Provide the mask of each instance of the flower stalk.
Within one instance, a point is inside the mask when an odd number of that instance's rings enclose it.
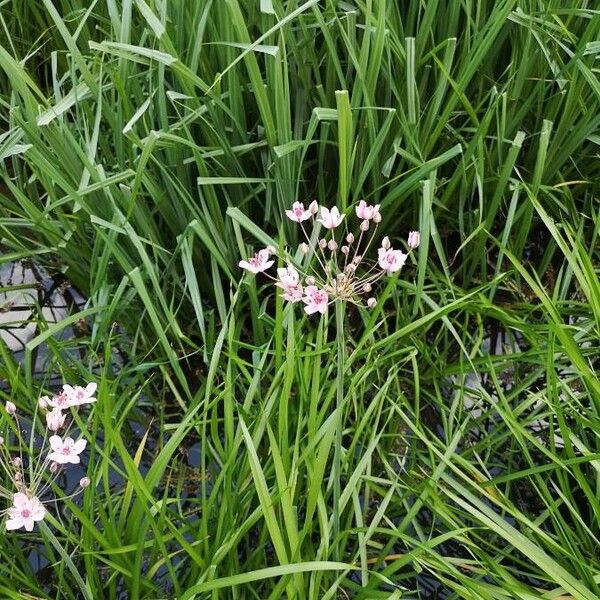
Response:
[[[334,551],[334,560],[341,560],[341,555],[339,545],[340,523],[340,505],[342,470],[342,452],[343,434],[342,429],[343,425],[344,397],[345,355],[345,334],[344,330],[345,312],[345,303],[338,299],[335,303],[336,333],[337,359],[336,386],[336,433],[334,449],[333,466],[333,525]]]

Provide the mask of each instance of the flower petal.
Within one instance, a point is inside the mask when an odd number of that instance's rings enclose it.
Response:
[[[60,436],[56,435],[54,435],[49,438],[49,443],[51,448],[54,452],[58,452],[62,449],[63,445],[63,442]]]
[[[24,526],[23,525],[23,520],[20,516],[16,516],[6,521],[6,527],[7,531],[19,529]]]
[[[29,500],[29,499],[26,494],[25,494],[21,492],[18,492],[14,494],[13,499],[13,506],[18,509],[24,507],[28,504]]]
[[[85,439],[81,439],[74,443],[74,444],[72,449],[74,453],[79,454],[86,448],[87,442]]]

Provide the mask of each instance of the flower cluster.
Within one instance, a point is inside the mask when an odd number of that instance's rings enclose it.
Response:
[[[287,266],[277,269],[277,278],[268,275],[282,291],[284,300],[294,303],[302,301],[306,314],[325,314],[330,303],[339,300],[362,304],[361,299],[366,297],[366,305],[372,309],[376,304],[376,300],[371,294],[374,284],[383,277],[401,271],[409,254],[392,247],[388,236],[384,237],[377,252],[377,261],[369,261],[366,256],[376,234],[377,228],[381,220],[380,205],[369,205],[362,199],[355,208],[355,214],[359,221],[356,235],[348,230],[346,216],[335,206],[330,209],[319,205],[314,200],[306,209],[302,202],[294,202],[291,209],[285,211],[288,218],[299,224],[306,241],[300,245],[301,252],[308,257],[306,262],[313,265],[310,272],[299,271],[290,258],[286,259]],[[253,257],[239,262],[239,266],[254,274],[264,272],[274,264],[272,256],[277,254],[276,249],[270,246],[257,252]],[[409,253],[420,245],[420,233],[412,230],[409,234],[406,245]],[[323,237],[318,238],[319,230],[311,238],[304,224],[308,220],[314,228],[323,228],[327,231]],[[341,223],[345,223],[344,231],[340,233]]]
[[[64,385],[62,391],[53,397],[43,396],[38,401],[38,408],[45,413],[45,431],[42,446],[35,461],[30,453],[29,467],[25,468],[22,436],[17,408],[13,402],[7,401],[4,410],[15,426],[8,429],[16,432],[18,453],[15,457],[11,454],[10,433],[4,437],[0,436],[0,466],[6,473],[11,484],[10,489],[0,485],[0,495],[13,502],[11,507],[1,512],[7,514],[6,529],[10,531],[23,528],[27,531],[32,531],[36,521],[42,521],[47,511],[41,498],[50,490],[61,470],[62,465],[79,463],[81,454],[88,443],[83,439],[75,440],[68,435],[71,423],[67,421],[72,409],[95,402],[96,383],[90,383],[85,387]],[[78,490],[71,495],[47,500],[54,501],[72,497],[90,484],[90,480],[86,476],[80,480]]]

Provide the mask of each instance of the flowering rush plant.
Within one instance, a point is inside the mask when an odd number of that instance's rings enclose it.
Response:
[[[330,209],[319,205],[314,201],[306,208],[302,202],[294,202],[291,208],[285,211],[288,218],[299,224],[306,240],[300,246],[302,253],[309,256],[309,264],[313,265],[310,272],[297,269],[288,257],[287,266],[277,269],[277,278],[266,273],[282,291],[284,300],[293,303],[302,302],[308,315],[316,313],[325,314],[329,304],[337,300],[346,301],[372,308],[378,303],[372,293],[374,284],[380,279],[400,271],[404,265],[410,252],[419,246],[420,234],[416,231],[410,231],[407,241],[408,254],[392,247],[388,236],[383,238],[377,251],[377,261],[367,260],[366,255],[376,236],[378,226],[381,221],[380,205],[369,205],[362,199],[355,208],[358,224],[355,233],[348,230],[346,216],[335,206]],[[277,254],[276,249],[271,246],[258,251],[253,257],[239,262],[239,266],[254,274],[267,271],[275,262],[271,257]],[[308,220],[315,234],[310,237],[305,225]],[[319,237],[321,227],[326,231]],[[313,255],[317,261],[310,261]]]
[[[0,486],[0,495],[13,503],[10,507],[0,512],[7,515],[6,526],[7,531],[22,529],[32,532],[35,522],[42,520],[46,514],[45,503],[72,498],[90,484],[90,480],[85,476],[80,480],[78,489],[70,495],[43,500],[65,466],[80,463],[80,456],[87,444],[85,439],[75,440],[68,434],[72,424],[71,411],[83,405],[96,402],[95,394],[97,385],[90,382],[86,387],[65,385],[60,393],[53,397],[43,396],[38,400],[38,405],[45,418],[45,431],[41,448],[35,458],[31,452],[28,459],[24,456],[22,435],[17,408],[13,402],[7,401],[4,408],[8,417],[14,421],[14,427],[8,429],[4,436],[0,436],[0,469],[4,470],[11,487]],[[16,430],[16,444],[11,445],[11,429]],[[12,452],[13,447],[17,447],[17,453]]]

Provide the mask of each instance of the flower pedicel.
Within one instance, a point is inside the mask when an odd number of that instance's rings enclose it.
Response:
[[[23,449],[16,405],[12,402],[6,402],[5,409],[8,416],[15,420],[19,449],[18,456],[11,456],[7,442],[9,436],[0,437],[0,467],[7,473],[12,489],[8,489],[0,484],[0,495],[11,501],[13,505],[0,514],[7,514],[6,527],[7,532],[23,528],[27,531],[32,531],[36,522],[42,520],[47,512],[42,499],[58,476],[62,465],[75,464],[80,463],[80,455],[88,443],[83,439],[75,440],[67,434],[69,428],[64,426],[71,408],[95,402],[96,383],[90,383],[85,387],[64,385],[62,391],[52,398],[44,396],[39,399],[38,405],[41,410],[46,411],[45,418],[47,431],[36,463],[25,470],[23,463]],[[90,480],[86,476],[80,480],[80,487],[72,494],[59,498],[49,498],[47,502],[70,498],[80,492],[90,484]],[[57,433],[64,429],[62,436]],[[50,446],[48,450],[46,440]],[[48,437],[48,432],[53,434]]]
[[[401,270],[409,255],[391,247],[389,237],[384,237],[378,250],[378,261],[374,263],[364,258],[375,236],[377,225],[381,222],[380,205],[368,205],[363,199],[355,208],[356,217],[360,220],[357,236],[347,230],[341,239],[336,240],[336,229],[340,227],[345,217],[337,207],[320,207],[313,201],[306,210],[302,202],[294,202],[291,209],[285,211],[289,219],[299,224],[306,239],[299,247],[303,254],[315,254],[319,267],[311,274],[299,272],[289,261],[286,267],[277,269],[277,279],[267,274],[283,292],[283,299],[293,303],[302,301],[307,314],[325,314],[330,303],[338,299],[363,305],[362,297],[370,293],[374,283],[386,275],[390,275]],[[256,253],[253,257],[239,262],[239,266],[254,274],[264,272],[275,263],[269,258],[277,252],[274,248],[268,247]],[[327,230],[326,235],[313,245],[303,223],[310,219],[314,227],[318,223]],[[407,245],[409,253],[420,245],[419,231],[411,231],[408,236]],[[369,295],[364,303],[370,309],[377,305],[377,300]]]

